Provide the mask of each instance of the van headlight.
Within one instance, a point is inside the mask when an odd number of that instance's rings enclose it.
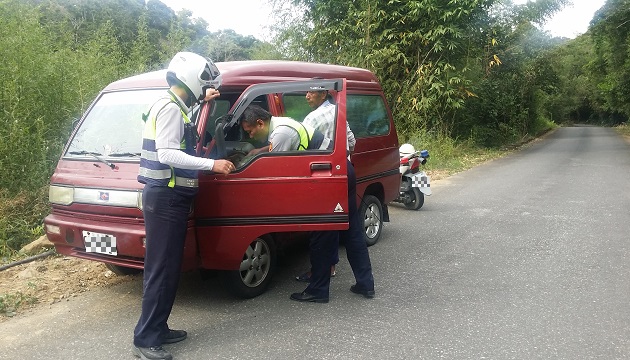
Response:
[[[49,202],[55,204],[65,205],[69,205],[73,203],[74,197],[74,188],[72,187],[59,186],[51,185],[49,188]]]

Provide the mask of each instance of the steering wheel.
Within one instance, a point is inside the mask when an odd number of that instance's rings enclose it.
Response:
[[[225,142],[224,128],[224,124],[223,117],[221,117],[216,120],[215,135],[210,142],[204,152],[204,157],[209,157],[210,154],[214,147],[216,147],[216,157],[213,159],[225,159],[227,154]]]

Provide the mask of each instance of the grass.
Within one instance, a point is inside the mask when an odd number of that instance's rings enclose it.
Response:
[[[44,234],[43,223],[43,219],[48,213],[50,208],[48,204],[48,186],[44,186],[33,191],[23,191],[17,194],[10,194],[6,191],[0,189],[0,264],[13,259],[18,256],[17,252],[25,245],[31,242]]]
[[[16,314],[17,310],[25,306],[34,304],[38,302],[37,298],[30,295],[26,295],[19,291],[13,294],[7,293],[0,295],[0,314],[8,317],[12,317]]]
[[[438,180],[471,168],[487,161],[501,157],[512,151],[509,149],[497,149],[480,147],[469,141],[458,141],[448,138],[435,138],[425,135],[416,135],[406,141],[414,146],[416,150],[421,150],[425,149],[429,151],[430,158],[424,166],[425,171],[430,175],[433,180]]]
[[[615,127],[614,128],[618,133],[624,136],[629,137],[630,137],[630,126],[628,123],[624,123]]]

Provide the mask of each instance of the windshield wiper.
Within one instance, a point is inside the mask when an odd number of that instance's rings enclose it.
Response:
[[[139,153],[124,152],[122,153],[117,153],[109,154],[109,157],[139,157],[142,155]]]
[[[69,154],[74,155],[89,155],[108,166],[109,167],[113,170],[116,168],[116,165],[98,156],[101,155],[103,155],[102,154],[95,152],[91,152],[83,150],[81,151],[76,151],[68,152]]]

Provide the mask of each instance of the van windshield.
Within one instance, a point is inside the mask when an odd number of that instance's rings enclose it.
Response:
[[[156,100],[165,95],[165,89],[155,89],[153,90],[135,90],[106,93],[101,96],[90,110],[71,141],[65,156],[70,157],[91,157],[98,156],[122,158],[139,158],[142,145],[142,133],[144,125],[142,114],[148,112],[149,108]]]

